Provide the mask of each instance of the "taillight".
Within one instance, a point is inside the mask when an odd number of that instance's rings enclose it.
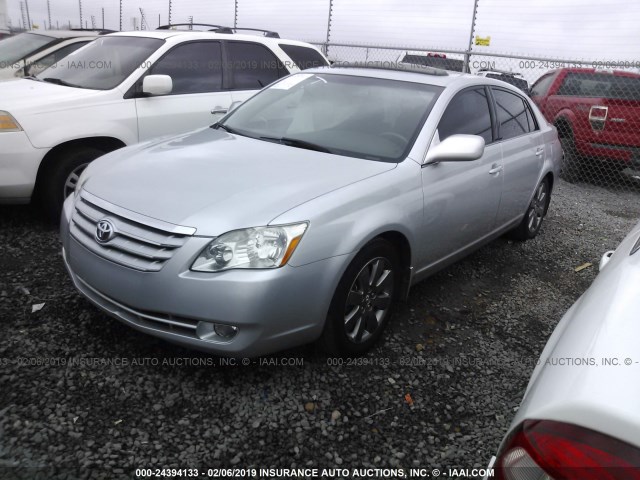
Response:
[[[640,480],[640,449],[617,439],[579,426],[552,421],[525,420],[507,440],[502,448],[494,465],[496,479],[503,480],[616,480],[621,479]]]

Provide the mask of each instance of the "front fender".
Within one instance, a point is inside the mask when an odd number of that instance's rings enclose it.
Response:
[[[394,169],[352,184],[309,201],[290,210],[272,220],[270,224],[285,224],[308,220],[309,227],[289,263],[293,266],[299,266],[336,256],[352,254],[358,251],[372,239],[383,233],[391,231],[399,232],[407,238],[412,251],[415,251],[416,233],[422,221],[423,213],[423,196],[420,173],[420,166],[414,162],[407,160]]]

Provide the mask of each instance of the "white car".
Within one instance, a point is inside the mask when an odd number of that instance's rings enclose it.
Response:
[[[522,402],[508,432],[491,464],[495,470],[493,478],[510,480],[523,479],[640,479],[640,355],[638,345],[640,334],[640,222],[614,252],[606,252],[600,263],[600,273],[588,290],[567,312],[551,336],[533,373]]]
[[[4,39],[0,43],[0,81],[18,78],[37,74],[98,37],[100,33],[96,31],[74,30],[49,30],[42,33],[26,32]]]
[[[236,34],[235,30],[210,26],[218,31],[184,31],[165,28],[154,31],[124,32],[102,36],[34,77],[0,84],[0,203],[26,203],[36,196],[53,220],[59,215],[64,198],[73,191],[79,175],[88,163],[107,152],[159,136],[182,133],[213,124],[236,102],[243,101],[268,84],[302,68],[328,65],[326,58],[314,47],[306,43],[281,39],[273,32],[265,32],[264,36]]]

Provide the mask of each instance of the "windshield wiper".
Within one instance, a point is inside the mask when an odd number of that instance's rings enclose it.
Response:
[[[309,142],[303,140],[285,137],[276,137],[261,136],[259,139],[278,143],[289,146],[315,151],[326,153],[332,153],[331,150],[323,146]]]
[[[222,129],[229,133],[234,134],[238,134],[235,130],[219,122],[216,122],[210,126],[210,128],[215,129]]]
[[[50,83],[55,84],[62,86],[72,87],[75,88],[85,88],[78,85],[70,83],[58,78],[48,77],[43,79],[43,81]]]

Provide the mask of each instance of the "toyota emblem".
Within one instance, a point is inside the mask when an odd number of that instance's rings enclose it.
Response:
[[[113,224],[109,220],[103,219],[98,222],[96,232],[96,240],[100,243],[105,243],[111,240],[115,235],[115,228]]]

